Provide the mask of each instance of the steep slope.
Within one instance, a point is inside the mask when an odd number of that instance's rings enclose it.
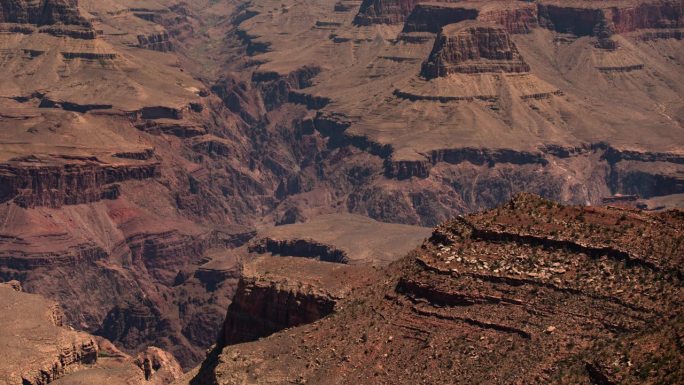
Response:
[[[109,383],[122,384],[166,384],[179,377],[182,373],[180,366],[171,354],[157,348],[150,348],[144,353],[135,358],[126,355],[114,347],[109,341],[76,331],[63,324],[64,316],[58,304],[36,295],[21,292],[21,287],[17,281],[13,281],[8,284],[0,284],[0,349],[4,361],[0,367],[0,384],[7,385],[81,384]]]
[[[560,201],[597,204],[617,193],[637,195],[660,206],[681,204],[683,185],[681,1],[554,1],[520,2],[321,1],[37,0],[0,0],[0,237],[0,280],[20,279],[27,290],[62,302],[69,325],[107,337],[131,355],[154,345],[172,352],[186,368],[198,362],[212,343],[238,282],[245,244],[261,229],[301,222],[331,224],[320,215],[364,215],[377,221],[432,226],[457,214],[492,207],[519,191],[532,191]],[[465,29],[461,42],[478,42],[478,46],[442,49],[442,38]],[[423,67],[431,67],[434,49],[439,68],[450,68],[448,76],[422,76]],[[324,227],[316,237],[323,244],[348,243]],[[388,255],[358,255],[360,260],[389,260]],[[454,62],[455,54],[470,56]]]
[[[433,383],[543,384],[554,383],[632,384],[678,383],[682,378],[682,269],[684,218],[679,210],[650,214],[628,209],[564,206],[530,195],[520,195],[501,208],[456,219],[436,228],[430,240],[391,267],[374,283],[351,293],[335,313],[307,326],[285,330],[256,342],[226,346],[210,355],[194,377],[178,383],[206,384],[273,383],[345,384],[358,383],[396,384]]]
[[[226,108],[216,96],[211,96],[206,86],[188,73],[178,64],[180,59],[163,40],[165,29],[157,15],[172,19],[176,29],[191,24],[160,3],[48,1],[2,1],[2,18],[8,29],[0,37],[4,75],[0,79],[0,280],[19,279],[27,290],[62,302],[69,324],[108,337],[131,354],[154,344],[169,349],[185,366],[196,362],[215,335],[196,332],[212,320],[196,316],[193,297],[202,297],[200,304],[208,303],[213,294],[193,280],[184,285],[198,265],[208,262],[203,252],[212,248],[233,248],[251,238],[250,220],[270,199],[269,185],[277,183],[245,165],[251,151],[244,121]],[[213,149],[218,146],[231,157],[216,161]]]

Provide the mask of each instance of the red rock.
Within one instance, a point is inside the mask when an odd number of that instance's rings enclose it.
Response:
[[[506,31],[501,27],[480,22],[465,22],[446,26],[438,35],[429,58],[423,63],[421,75],[428,79],[438,77],[446,76],[453,73],[512,72],[527,72],[531,69],[524,61]]]

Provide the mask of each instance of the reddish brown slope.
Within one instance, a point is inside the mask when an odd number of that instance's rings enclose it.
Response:
[[[206,361],[194,383],[217,384],[292,382],[316,384],[346,383],[468,383],[509,384],[588,383],[601,384],[678,383],[684,375],[682,344],[682,269],[684,217],[677,211],[649,214],[625,209],[564,206],[523,194],[501,208],[457,219],[436,229],[431,240],[389,269],[383,280],[346,298],[343,309],[314,324],[284,331],[257,342],[230,346],[216,351]]]

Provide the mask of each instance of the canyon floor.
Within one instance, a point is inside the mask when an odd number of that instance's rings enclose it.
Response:
[[[681,314],[677,310],[681,273],[673,263],[681,254],[681,210],[684,205],[684,2],[680,0],[546,0],[524,1],[443,0],[0,0],[0,271],[0,280],[22,291],[2,287],[2,311],[31,315],[48,349],[19,331],[1,334],[0,345],[23,349],[1,356],[0,379],[8,384],[87,383],[171,382],[183,369],[197,383],[303,382],[350,381],[389,383],[400,376],[410,383],[456,382],[451,375],[472,383],[629,383],[638,378],[678,382],[681,377]],[[596,269],[604,262],[641,285],[616,294]],[[534,252],[576,275],[540,271],[537,259],[518,265],[508,259]],[[628,345],[649,343],[651,347],[625,352],[623,361],[652,368],[625,369],[600,360]],[[451,243],[469,245],[468,262],[440,261]],[[351,338],[376,333],[360,343],[334,337],[311,322],[331,329],[348,326]],[[524,212],[506,211],[522,191],[542,198],[523,198]],[[294,345],[298,337],[310,349],[328,344],[337,350],[320,355]],[[22,327],[21,319],[2,314],[0,329]],[[671,352],[672,361],[654,363],[650,348]],[[414,322],[413,337],[411,344],[395,334]],[[379,341],[392,335],[401,347],[389,352]],[[272,337],[234,349],[222,345],[251,341],[275,333]],[[60,321],[45,319],[46,310],[59,307]],[[471,333],[484,338],[466,342],[449,338]],[[477,219],[499,205],[497,220]],[[486,371],[497,361],[503,366],[492,379]],[[500,277],[502,264],[517,269]],[[638,238],[663,231],[663,244],[654,237]],[[500,273],[476,272],[496,265]],[[529,208],[538,199],[547,210]],[[24,355],[33,363],[19,370]],[[410,252],[432,234],[422,250]],[[572,326],[586,321],[582,332]]]

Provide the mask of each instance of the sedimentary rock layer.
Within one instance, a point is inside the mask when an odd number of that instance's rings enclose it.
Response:
[[[456,219],[438,227],[430,240],[387,270],[385,277],[372,286],[353,291],[344,303],[344,308],[310,325],[282,331],[255,343],[230,346],[214,352],[200,370],[196,379],[218,384],[265,383],[276,380],[320,384],[333,382],[345,384],[364,383],[412,384],[422,382],[452,384],[455,377],[464,382],[551,384],[602,383],[672,383],[682,376],[682,355],[677,346],[682,328],[682,243],[679,236],[684,227],[684,216],[674,211],[652,214],[629,209],[564,206],[523,193],[501,208]]]
[[[421,75],[428,79],[445,76],[455,73],[511,72],[516,73],[529,72],[530,68],[525,62],[504,28],[479,22],[464,22],[462,23],[449,25],[443,28],[437,37],[430,56],[422,66]]]
[[[154,163],[135,165],[101,165],[94,162],[86,163],[77,164],[51,165],[33,165],[25,163],[14,163],[0,165],[0,202],[11,200],[24,207],[46,206],[51,207],[58,207],[65,205],[93,202],[103,199],[116,199],[120,193],[116,183],[128,180],[140,180],[154,177],[158,175],[158,164]]]
[[[58,305],[39,296],[21,292],[0,283],[0,346],[3,355],[3,361],[0,367],[0,382],[9,385],[45,385],[86,364],[92,364],[97,361],[98,345],[92,336],[71,330],[62,324],[64,317]]]
[[[353,288],[362,283],[356,279],[363,273],[363,268],[289,257],[259,257],[244,266],[238,287],[228,311],[218,343],[221,346],[255,340],[283,329],[314,322],[332,313],[339,302],[349,294]]]

